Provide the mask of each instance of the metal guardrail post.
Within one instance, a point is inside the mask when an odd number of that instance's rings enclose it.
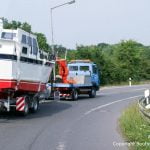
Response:
[[[141,98],[138,102],[139,108],[142,114],[142,116],[150,122],[150,102],[149,104],[150,100],[150,95],[149,90],[147,90],[144,92],[145,96]]]

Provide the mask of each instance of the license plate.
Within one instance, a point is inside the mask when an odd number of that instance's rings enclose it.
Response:
[[[59,91],[55,91],[54,94],[54,100],[60,100],[60,92]]]

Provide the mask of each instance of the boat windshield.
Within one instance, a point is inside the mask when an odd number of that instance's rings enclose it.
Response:
[[[14,37],[16,37],[16,33],[4,32],[2,32],[1,37],[2,39],[6,39],[13,40]]]

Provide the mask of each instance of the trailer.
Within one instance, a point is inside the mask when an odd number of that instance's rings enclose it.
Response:
[[[59,82],[52,85],[52,93],[54,97],[54,99],[67,99],[78,100],[78,96],[82,94],[86,94],[89,95],[90,98],[94,98],[96,95],[96,91],[98,91],[99,90],[100,80],[99,72],[96,64],[89,60],[74,60],[72,61],[67,65],[65,60],[57,60],[57,61],[59,65],[59,75],[62,80],[59,80]],[[57,82],[57,79],[56,80]]]
[[[1,67],[0,76],[0,112],[6,112],[15,111],[19,112],[23,115],[27,115],[29,111],[33,112],[37,111],[39,107],[40,95],[45,91],[47,83],[51,74],[55,61],[49,57],[49,54],[39,49],[37,38],[34,34],[29,33],[21,29],[3,29],[3,22],[0,18],[0,69]]]

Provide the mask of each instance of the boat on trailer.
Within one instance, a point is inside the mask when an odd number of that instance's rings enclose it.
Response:
[[[34,34],[30,33],[27,32],[21,29],[15,29],[17,30],[9,29],[3,29],[3,23],[1,19],[0,21],[0,109],[1,109],[3,105],[4,110],[6,108],[8,112],[10,109],[11,104],[17,108],[17,101],[18,97],[24,97],[21,95],[32,95],[32,99],[38,93],[39,93],[44,91],[46,87],[46,83],[47,83],[51,74],[53,66],[54,66],[54,60],[50,60],[49,54],[39,49],[37,38]],[[24,98],[24,106],[19,110],[24,110],[25,108],[25,96]],[[33,105],[32,102],[31,105]]]

